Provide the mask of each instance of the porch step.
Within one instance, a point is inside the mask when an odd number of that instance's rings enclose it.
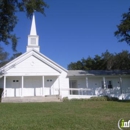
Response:
[[[2,98],[1,102],[6,103],[10,103],[8,102],[12,103],[16,103],[29,102],[61,102],[61,99],[57,96],[47,96],[45,97],[8,97]]]

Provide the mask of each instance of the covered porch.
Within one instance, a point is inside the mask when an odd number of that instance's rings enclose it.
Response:
[[[69,90],[65,90],[70,92],[68,98],[72,99],[73,98],[87,98],[101,96],[107,96],[116,97],[120,99],[130,99],[130,83],[129,76],[96,76],[84,76],[80,77],[76,76],[74,77],[70,77],[69,84]]]
[[[3,85],[3,92],[2,96],[3,98],[8,97],[29,97],[27,96],[33,97],[38,96],[55,95],[59,95],[60,91],[59,93],[60,83],[60,77],[58,75],[46,76],[48,75],[44,76],[45,75],[41,76],[5,76],[3,77],[3,81],[1,81]]]

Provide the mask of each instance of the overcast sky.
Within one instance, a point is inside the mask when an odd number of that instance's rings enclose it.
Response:
[[[49,8],[45,10],[46,17],[39,13],[35,13],[36,20],[37,32],[39,36],[39,42],[41,53],[42,53],[65,68],[67,68],[67,65],[71,62],[75,62],[83,58],[87,58],[89,56],[93,57],[97,54],[99,55],[107,50],[113,53],[118,53],[124,50],[130,50],[130,46],[125,43],[119,43],[117,38],[114,35],[114,33],[117,29],[116,25],[120,23],[121,15],[125,12],[127,12],[130,5],[130,0],[46,0],[49,6]],[[17,51],[22,53],[26,52],[27,40],[30,30],[31,24],[31,20],[26,18],[26,15],[23,13],[17,13],[19,21],[14,31],[19,38],[18,46],[17,47]],[[12,54],[11,46],[5,46],[5,50]]]

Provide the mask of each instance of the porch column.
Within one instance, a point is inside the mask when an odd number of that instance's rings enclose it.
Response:
[[[58,80],[59,92],[59,97],[61,95],[60,84],[60,76],[59,75]]]
[[[86,77],[86,88],[88,88],[88,77]]]
[[[120,84],[120,89],[122,95],[122,78],[121,77],[119,78]]]
[[[42,76],[42,96],[45,96],[44,89],[44,76]]]
[[[23,97],[23,89],[24,81],[24,77],[22,75],[21,80],[21,97]]]
[[[106,81],[104,76],[103,79],[103,87],[106,88]]]
[[[4,76],[4,87],[3,94],[3,98],[5,98],[6,86],[6,76]]]

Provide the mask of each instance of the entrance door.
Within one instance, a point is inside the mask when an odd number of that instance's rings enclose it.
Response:
[[[29,76],[31,77],[27,76],[25,77],[24,78],[24,96],[41,96],[42,94],[42,77],[40,76]]]
[[[53,83],[52,79],[47,79],[45,82],[45,95],[53,95],[53,92],[52,87]]]
[[[18,77],[13,76],[15,77],[7,77],[6,80],[6,92],[5,93],[6,97],[20,97],[21,95],[21,79],[18,75]]]
[[[70,80],[69,85],[70,83],[70,88],[77,88],[77,81],[75,80]],[[73,95],[77,95],[78,93],[78,91],[76,90],[70,90],[70,94]]]
[[[13,80],[12,85],[12,86],[14,90],[14,97],[20,97],[21,96],[20,89],[20,82],[17,78],[17,80]]]

